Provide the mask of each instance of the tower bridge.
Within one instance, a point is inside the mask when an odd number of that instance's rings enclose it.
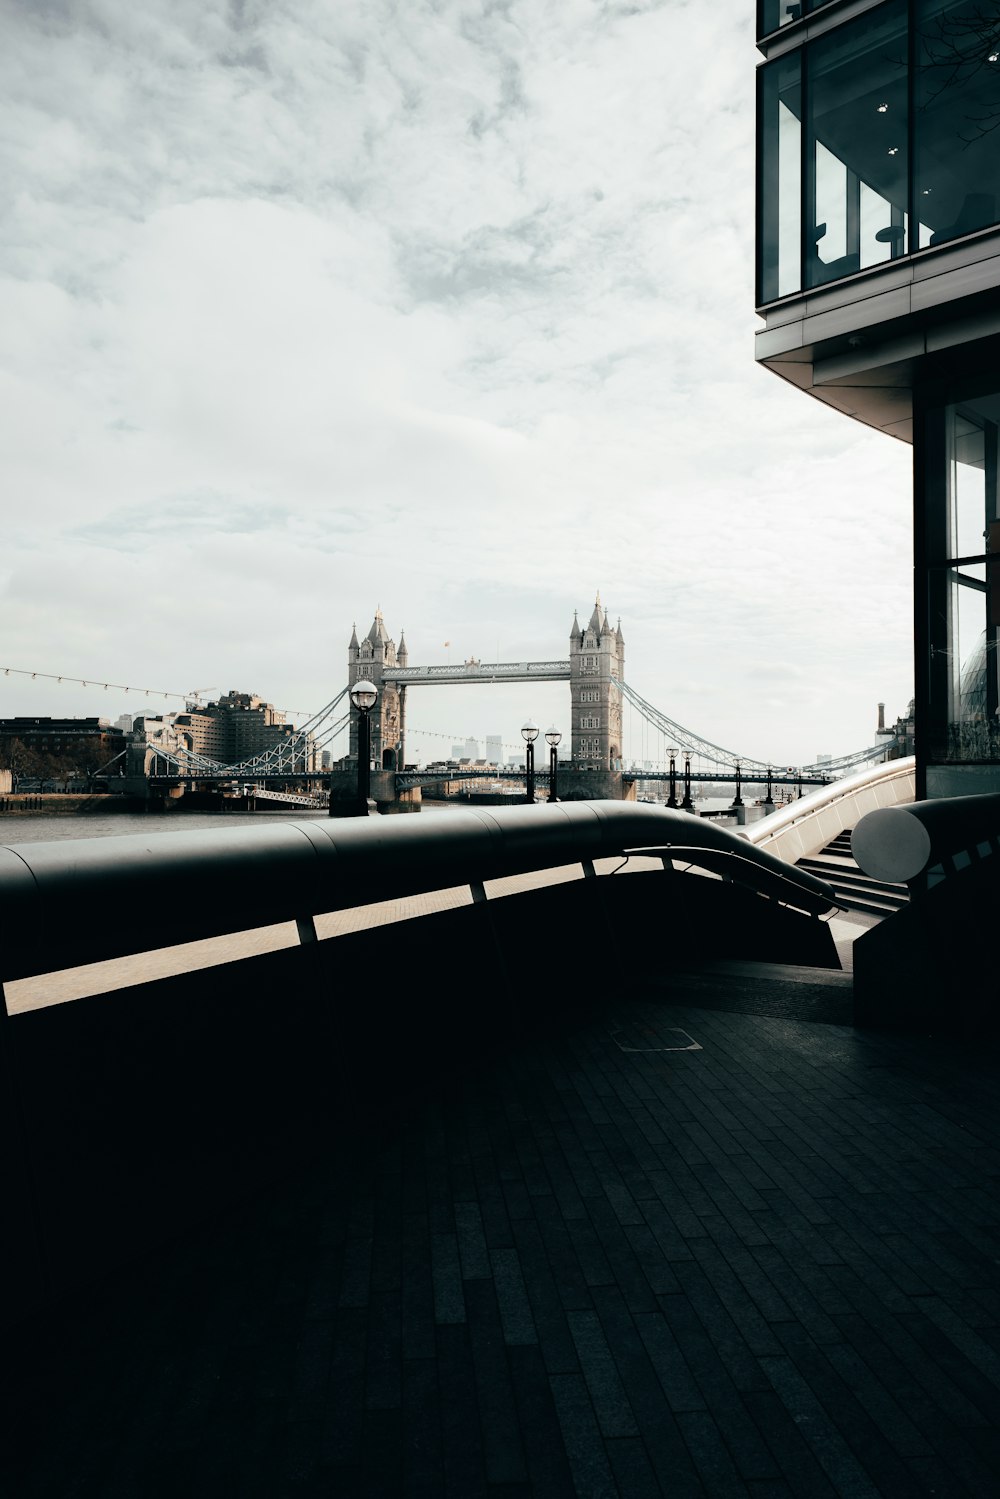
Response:
[[[571,762],[577,769],[598,773],[620,774],[622,757],[622,695],[625,672],[625,645],[620,618],[613,629],[598,592],[589,621],[582,628],[575,612],[569,636],[569,655],[565,659],[488,663],[474,657],[460,664],[411,666],[403,632],[398,647],[388,634],[380,606],[367,635],[360,642],[354,627],[348,649],[348,687],[363,679],[371,680],[380,691],[370,719],[373,762],[386,770],[405,767],[407,692],[410,687],[426,685],[569,681],[571,701]],[[352,713],[350,755],[357,756],[357,717]]]
[[[353,796],[358,746],[358,715],[348,699],[356,681],[370,679],[379,691],[370,718],[372,764],[379,779],[376,799],[385,806],[413,796],[418,786],[431,784],[442,776],[406,765],[407,697],[413,687],[566,681],[570,689],[569,762],[559,788],[563,799],[620,798],[631,794],[635,782],[670,778],[672,806],[677,778],[687,783],[713,781],[735,784],[737,800],[741,783],[815,785],[866,763],[885,758],[892,747],[891,737],[830,762],[783,769],[718,746],[668,717],[636,691],[625,678],[625,643],[620,619],[613,628],[599,595],[585,626],[574,612],[566,658],[487,663],[473,656],[461,663],[411,665],[403,633],[397,644],[388,633],[380,606],[363,640],[353,628],[348,648],[347,683],[328,704],[272,749],[235,764],[220,764],[179,744],[140,738],[126,751],[128,788],[155,795],[176,794],[184,787],[233,788],[329,787],[330,795]],[[623,713],[625,705],[660,736],[671,767],[626,772],[623,765]],[[318,751],[332,743],[347,729],[350,747],[339,772],[318,769]],[[497,775],[493,771],[448,767],[447,780]],[[546,781],[545,767],[539,767],[537,779]]]

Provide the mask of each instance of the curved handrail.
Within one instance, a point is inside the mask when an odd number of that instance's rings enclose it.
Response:
[[[617,855],[642,843],[723,850],[742,855],[775,874],[789,878],[789,866],[764,851],[753,850],[732,832],[678,810],[614,801],[590,801],[505,808],[472,808],[440,818],[397,817],[289,822],[261,827],[221,828],[0,846],[0,981],[19,978],[363,905]],[[798,871],[794,878],[805,900],[819,896],[832,906],[836,897],[825,883]]]
[[[911,756],[866,769],[813,789],[801,798],[777,810],[766,818],[747,828],[746,835],[749,841],[761,847],[785,830],[811,818],[824,808],[835,804],[868,787],[896,780],[913,779],[916,759]]]
[[[795,871],[795,866],[787,866],[780,872],[763,866],[744,852],[695,846],[670,845],[660,848],[647,847],[625,850],[629,856],[660,857],[664,859],[684,859],[689,867],[695,866],[713,873],[720,873],[725,878],[813,915],[821,916],[842,908],[837,901],[836,893],[830,885],[805,871]]]
[[[757,847],[774,853],[790,864],[817,852],[839,833],[852,827],[873,807],[912,801],[915,763],[912,756],[846,776],[826,786],[816,788],[799,799],[745,828],[746,839]]]

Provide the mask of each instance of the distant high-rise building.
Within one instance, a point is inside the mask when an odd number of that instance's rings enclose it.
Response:
[[[462,756],[471,760],[475,760],[479,758],[479,744],[477,739],[470,738],[466,740],[464,748],[462,752]]]
[[[463,758],[466,754],[466,749],[464,745],[453,743],[451,747],[451,758],[457,760]]]
[[[498,735],[486,735],[486,759],[491,763],[499,766],[502,762],[503,750],[502,736]]]

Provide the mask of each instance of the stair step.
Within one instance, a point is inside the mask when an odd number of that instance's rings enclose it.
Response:
[[[839,834],[817,853],[810,857],[798,861],[797,867],[826,880],[836,892],[839,902],[845,909],[882,918],[893,915],[909,904],[909,893],[906,886],[873,880],[859,869],[850,849],[850,832],[845,831]]]
[[[836,885],[838,881],[848,886],[876,894],[893,895],[908,904],[909,894],[906,884],[883,882],[866,875],[855,865],[851,867],[843,867],[812,858],[800,860],[796,867],[806,870],[826,879],[830,883]]]
[[[895,916],[896,912],[906,910],[907,901],[881,901],[870,895],[861,895],[855,890],[836,890],[842,906],[850,911],[862,911],[869,916]]]

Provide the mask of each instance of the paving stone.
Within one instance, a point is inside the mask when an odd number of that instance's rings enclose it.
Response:
[[[581,1368],[602,1433],[607,1437],[630,1437],[638,1434],[636,1420],[596,1312],[575,1311],[566,1314]]]
[[[550,1384],[567,1459],[577,1494],[586,1495],[590,1499],[619,1499],[620,1492],[614,1478],[608,1455],[583,1377],[575,1375],[550,1375]]]
[[[565,1315],[563,1300],[552,1262],[538,1223],[518,1223],[515,1228],[519,1261],[532,1318],[547,1373],[578,1372],[579,1366],[573,1341]],[[582,1305],[590,1306],[589,1295],[585,1290]]]
[[[527,1477],[509,1365],[504,1344],[499,1312],[492,1282],[468,1281],[465,1288],[472,1363],[482,1436],[487,1481],[491,1484],[524,1482]]]
[[[492,1250],[490,1257],[495,1290],[505,1342],[509,1345],[534,1345],[539,1341],[525,1285],[517,1248]]]
[[[444,1490],[449,1499],[478,1499],[486,1494],[486,1478],[482,1431],[478,1404],[475,1399],[475,1379],[470,1338],[467,1325],[438,1326],[436,1337]]]
[[[437,1324],[460,1323],[466,1320],[465,1304],[462,1286],[461,1266],[457,1235],[450,1233],[436,1233],[431,1236],[431,1270],[433,1291],[434,1319]]]
[[[507,1349],[522,1441],[529,1480],[535,1494],[568,1499],[575,1493],[572,1473],[562,1439],[558,1413],[544,1362],[538,1348],[517,1346]]]

